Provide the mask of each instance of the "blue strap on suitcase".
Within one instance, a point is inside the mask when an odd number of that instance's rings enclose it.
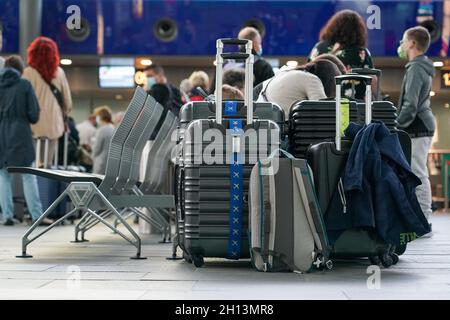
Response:
[[[230,230],[228,248],[228,257],[231,259],[238,259],[240,255],[241,247],[242,218],[243,200],[243,162],[241,151],[233,150],[230,166]],[[242,132],[242,120],[238,119],[231,119],[229,125],[232,136],[241,138]]]

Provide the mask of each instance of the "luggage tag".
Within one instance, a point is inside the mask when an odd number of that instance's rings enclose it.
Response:
[[[348,127],[350,120],[350,101],[347,99],[342,99],[341,101],[341,105],[340,110],[341,116],[340,128],[341,136],[344,136],[344,132],[347,127]]]

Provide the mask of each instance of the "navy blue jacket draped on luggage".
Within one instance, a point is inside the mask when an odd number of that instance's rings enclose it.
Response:
[[[381,122],[375,122],[368,125],[362,126],[351,122],[344,134],[353,140],[349,154],[343,178],[347,211],[343,212],[342,201],[338,191],[334,196],[326,215],[326,227],[335,235],[345,230],[353,228],[375,228],[376,232],[385,242],[395,245],[405,244],[405,234],[414,235],[406,237],[409,241],[430,232],[430,227],[421,209],[415,194],[415,188],[422,183],[419,178],[413,174],[401,147],[397,134],[393,133]]]
[[[9,68],[5,68],[0,71],[0,169],[12,166],[30,166],[34,160],[35,156],[32,138],[32,133],[30,125],[36,123],[39,118],[39,105],[33,89],[30,83],[26,80],[21,78],[21,75],[16,70]]]

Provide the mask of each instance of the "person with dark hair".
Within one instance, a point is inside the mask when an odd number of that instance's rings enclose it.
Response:
[[[366,26],[362,17],[357,12],[350,10],[343,10],[338,12],[330,18],[320,32],[320,40],[313,48],[309,56],[309,61],[313,60],[318,56],[325,53],[330,53],[336,55],[344,64],[348,72],[353,68],[373,68],[373,63],[370,53],[367,48],[368,42],[368,35]]]
[[[334,97],[335,93],[335,76],[341,75],[341,73],[335,64],[327,60],[317,60],[295,68],[281,71],[274,77],[264,82],[257,101],[266,101],[273,102],[281,106],[285,112],[286,117],[288,117],[290,108],[294,103],[304,100],[317,100],[324,99],[328,97]]]
[[[222,96],[223,100],[234,100],[232,101],[240,100],[244,100],[244,95],[241,90],[233,86],[227,85],[229,84],[224,84],[222,87]]]
[[[108,155],[110,143],[115,130],[115,128],[112,122],[112,112],[110,108],[106,106],[95,108],[94,112],[98,128],[96,133],[95,142],[93,148],[92,154],[93,162],[93,173],[98,174],[105,174]]]
[[[59,67],[60,60],[58,46],[52,39],[44,37],[37,37],[29,46],[27,52],[28,57],[27,61],[29,66],[24,70],[23,77],[29,81],[33,87],[39,102],[40,112],[40,119],[36,124],[32,125],[32,129],[34,137],[45,137],[49,139],[48,158],[48,164],[52,163],[58,139],[63,135],[66,128],[65,120],[72,108],[72,101],[70,89],[66,76],[62,68]],[[44,150],[41,150],[41,155],[40,159],[44,159]]]
[[[151,64],[153,65],[148,66],[143,70],[147,78],[146,89],[150,90],[154,84],[160,84],[165,85],[168,87],[170,95],[170,108],[172,112],[176,115],[178,115],[181,108],[183,104],[182,97],[181,93],[178,88],[169,83],[165,75],[164,69],[160,66],[155,64]]]
[[[420,179],[422,183],[416,189],[416,193],[422,210],[427,219],[431,218],[432,211],[431,207],[432,203],[432,197],[427,164],[428,155],[435,129],[436,129],[435,118],[432,112],[430,98],[430,93],[432,86],[432,81],[435,74],[435,69],[431,60],[425,55],[430,45],[430,35],[426,28],[419,26],[406,30],[398,48],[398,54],[400,58],[409,61],[406,65],[406,71],[401,88],[399,105],[399,112],[397,120],[398,127],[406,131],[410,135],[412,143],[412,148],[411,169]]]
[[[5,225],[9,226],[14,225],[13,218],[14,214],[13,199],[11,183],[11,177],[7,170],[7,167],[14,166],[31,166],[35,159],[35,155],[30,124],[35,124],[39,119],[39,105],[33,89],[29,81],[21,78],[22,72],[24,68],[24,64],[22,60],[19,56],[11,56],[6,59],[4,69],[0,70],[0,183],[0,207],[1,207]],[[25,199],[33,221],[37,220],[43,212],[38,190],[37,179],[35,175],[23,174],[22,179]],[[53,222],[49,219],[45,219],[41,222],[47,225]]]
[[[341,60],[334,55],[332,54],[326,53],[324,54],[319,55],[312,61],[319,60],[327,60],[335,64],[338,68],[342,75],[347,73],[347,69]]]
[[[223,84],[230,85],[228,86],[234,87],[242,92],[244,91],[245,81],[245,71],[242,69],[229,69],[223,73]]]

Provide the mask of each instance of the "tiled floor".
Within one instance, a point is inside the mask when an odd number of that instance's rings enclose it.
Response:
[[[134,253],[133,247],[101,226],[96,227],[86,235],[92,242],[79,244],[69,243],[73,236],[73,226],[59,226],[29,246],[29,253],[35,257],[31,259],[18,259],[14,256],[20,253],[20,238],[28,226],[0,227],[0,299],[229,299],[450,299],[450,214],[437,214],[433,218],[434,237],[425,239],[419,239],[409,245],[408,250],[397,265],[381,271],[379,290],[369,278],[372,274],[367,273],[368,261],[337,261],[332,271],[306,274],[284,273],[262,273],[252,270],[248,261],[206,260],[205,267],[198,269],[183,261],[169,261],[164,259],[171,254],[171,244],[158,244],[158,236],[143,236],[143,253],[148,260],[129,260]]]

